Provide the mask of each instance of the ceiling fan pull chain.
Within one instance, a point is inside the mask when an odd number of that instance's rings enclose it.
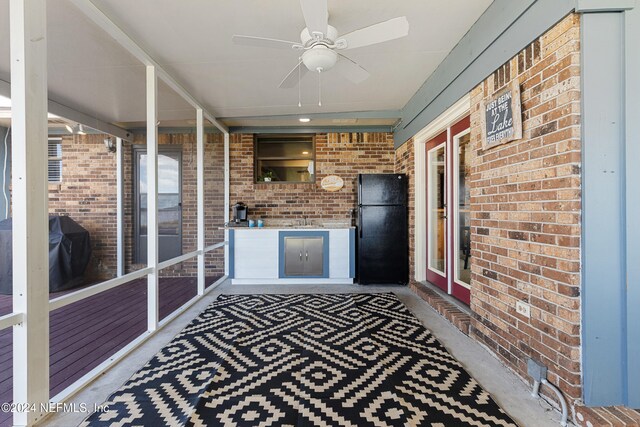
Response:
[[[302,57],[299,57],[298,72],[299,83],[298,84],[298,99],[299,97],[298,107],[301,108],[301,67],[303,63],[302,62]]]
[[[318,69],[319,79],[319,84],[318,88],[319,88],[318,94],[318,98],[319,102],[318,101],[318,106],[322,107],[321,96],[321,79],[322,69],[320,68]]]

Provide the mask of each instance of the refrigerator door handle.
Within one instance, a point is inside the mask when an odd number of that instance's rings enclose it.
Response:
[[[361,204],[359,207],[359,220],[358,224],[360,237],[361,239],[363,236],[363,227],[362,212],[363,210]]]

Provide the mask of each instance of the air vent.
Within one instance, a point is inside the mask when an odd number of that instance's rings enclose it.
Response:
[[[62,142],[61,138],[49,138],[48,143],[48,181],[51,183],[58,183],[62,181]]]

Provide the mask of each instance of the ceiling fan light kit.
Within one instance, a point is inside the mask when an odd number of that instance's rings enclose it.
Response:
[[[296,84],[300,87],[301,78],[309,71],[316,72],[320,74],[328,71],[335,67],[341,74],[354,83],[360,83],[369,77],[369,72],[355,62],[337,51],[359,48],[400,38],[408,35],[409,25],[406,17],[395,18],[344,34],[340,36],[336,28],[328,24],[327,0],[300,0],[302,10],[306,26],[300,33],[301,42],[297,42],[253,36],[234,35],[232,39],[235,44],[263,47],[284,48],[298,52],[299,59],[297,64],[280,83],[279,88],[293,88]]]
[[[331,69],[336,63],[338,59],[338,54],[334,51],[326,47],[318,46],[320,47],[305,51],[302,56],[302,61],[308,70],[318,72],[325,72]]]

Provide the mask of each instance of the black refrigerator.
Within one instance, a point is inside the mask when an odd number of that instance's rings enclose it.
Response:
[[[408,243],[407,176],[403,174],[359,174],[358,179],[357,263],[358,282],[362,285],[379,284],[408,284]]]

